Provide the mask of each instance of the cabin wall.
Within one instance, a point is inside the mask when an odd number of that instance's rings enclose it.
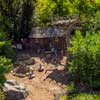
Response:
[[[51,47],[54,47],[56,50],[61,51],[62,50],[64,54],[66,51],[66,46],[67,48],[66,42],[66,38],[64,37],[55,37],[57,38],[54,37],[52,38],[34,38],[30,39],[30,45],[31,49],[34,49],[32,50],[37,51],[39,49],[45,49],[43,50],[47,51],[51,50]]]

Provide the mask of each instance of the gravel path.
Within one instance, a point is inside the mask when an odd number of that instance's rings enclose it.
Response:
[[[37,71],[38,67],[39,64],[42,63],[39,58],[35,58],[36,63],[34,65],[30,65],[33,67],[34,72],[36,76],[34,79],[30,80],[29,81],[28,77],[23,78],[19,78],[14,76],[10,73],[6,75],[6,78],[9,79],[16,79],[17,81],[25,83],[26,86],[28,90],[29,94],[27,98],[25,99],[28,100],[56,100],[54,99],[57,94],[59,94],[64,91],[65,84],[61,84],[61,82],[57,82],[51,78],[47,77],[54,71],[52,69],[55,68],[54,65],[50,64],[46,65],[46,63],[45,66],[46,66],[44,72],[39,72]],[[62,71],[63,69],[62,65],[61,68],[59,65],[59,71]],[[58,79],[60,78],[58,74],[57,76],[56,73],[54,77],[56,76],[56,79],[58,78]],[[47,70],[50,69],[52,70],[50,70],[46,72],[46,70]],[[65,80],[65,76],[61,76],[64,78]]]

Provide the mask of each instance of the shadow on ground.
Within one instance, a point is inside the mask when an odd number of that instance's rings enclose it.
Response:
[[[66,54],[65,55],[63,55],[59,52],[57,54],[54,54],[54,53],[46,53],[46,51],[40,54],[38,54],[33,51],[33,52],[32,51],[30,52],[30,50],[22,50],[22,51],[19,51],[17,50],[15,59],[16,59],[16,62],[18,60],[18,63],[19,61],[23,61],[23,63],[26,63],[26,65],[28,65],[34,63],[32,62],[34,59],[31,59],[33,57],[34,58],[34,57],[37,57],[41,59],[41,61],[42,61],[48,64],[50,64],[50,63],[53,64],[53,65],[58,66],[58,65],[62,65],[61,61],[62,61],[64,56],[66,56]],[[64,67],[65,65],[63,65]],[[26,61],[24,62],[24,61]],[[32,63],[31,63],[32,62]]]
[[[57,83],[61,83],[61,85],[65,85],[68,84],[68,78],[69,76],[66,70],[62,70],[54,69],[45,79],[45,80],[49,78],[49,80],[50,78],[52,82],[53,80]],[[47,70],[46,73],[48,72]]]
[[[11,91],[6,91],[5,94],[7,98],[5,99],[8,100],[20,100],[24,99],[24,95],[21,93],[17,91],[15,91],[9,90]]]

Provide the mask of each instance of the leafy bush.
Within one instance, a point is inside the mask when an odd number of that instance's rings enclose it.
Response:
[[[88,94],[84,93],[80,93],[78,94],[72,95],[68,97],[69,96],[63,96],[58,100],[100,100],[100,95],[94,94]]]
[[[68,94],[76,92],[76,90],[74,82],[70,82],[70,83],[66,85],[66,89],[67,93],[70,93]]]
[[[2,85],[5,81],[6,80],[4,74],[10,71],[13,67],[13,66],[10,59],[8,59],[4,57],[0,56],[0,82]]]
[[[81,93],[79,94],[78,94],[74,96],[70,97],[70,99],[68,100],[100,100],[100,95],[90,94]]]
[[[68,69],[70,73],[71,73],[74,80],[75,81],[79,82],[80,81],[84,83],[89,84],[89,86],[90,86],[94,88],[98,88],[100,85],[100,34],[92,34],[92,35],[87,32],[86,35],[87,36],[82,36],[81,32],[77,31],[75,35],[72,39],[71,43],[71,47],[69,49],[70,52],[72,53],[73,57],[71,61],[69,61],[69,67]]]
[[[0,32],[0,55],[5,56],[9,58],[12,58],[14,55],[14,51],[11,45],[11,41],[9,39],[8,41],[7,34],[1,31]]]
[[[4,91],[3,93],[0,89],[0,100],[5,100],[5,98]]]
[[[68,100],[68,97],[67,96],[63,96],[58,100]]]

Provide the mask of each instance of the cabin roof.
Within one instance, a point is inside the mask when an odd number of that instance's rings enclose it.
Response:
[[[80,22],[79,19],[71,19],[73,20],[69,19],[71,20],[59,20],[55,22],[51,23],[54,24],[50,27],[42,27],[44,28],[39,27],[33,28],[29,36],[29,38],[46,38],[50,37],[48,38],[53,37],[61,37],[65,35],[66,33],[64,32],[66,32],[64,29],[64,25],[66,29],[67,31],[67,29],[69,26],[73,26],[73,24],[76,28],[77,24],[81,23]]]
[[[53,22],[53,25],[68,25],[76,23],[80,23],[79,19],[71,19],[67,20],[60,20]]]
[[[53,26],[51,27],[41,28],[39,27],[33,28],[29,36],[29,38],[47,38],[50,37],[48,38],[53,37],[62,37],[65,33],[63,29],[59,27],[55,27]]]

